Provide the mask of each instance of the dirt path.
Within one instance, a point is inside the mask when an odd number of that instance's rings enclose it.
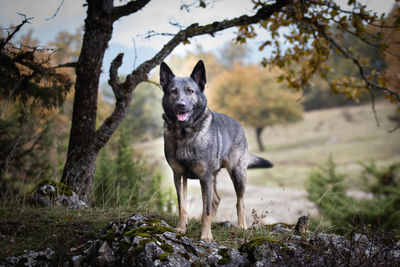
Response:
[[[253,219],[251,213],[254,208],[260,218],[262,213],[267,216],[262,220],[264,224],[284,223],[295,224],[298,218],[302,215],[316,215],[317,212],[312,203],[306,199],[306,191],[302,190],[280,187],[266,187],[247,184],[246,192],[244,200],[246,211],[246,220],[248,225],[252,225]],[[221,202],[218,211],[216,221],[229,221],[236,224],[237,220],[236,209],[236,197],[232,183],[227,172],[224,170],[218,174],[218,184],[217,188],[218,192],[221,197]],[[200,218],[202,208],[202,204],[199,181],[194,180],[190,180],[189,185],[188,206],[189,216]]]

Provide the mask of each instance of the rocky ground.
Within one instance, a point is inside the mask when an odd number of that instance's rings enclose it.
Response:
[[[210,243],[194,240],[184,235],[179,234],[163,220],[147,217],[140,214],[136,214],[119,222],[110,222],[108,226],[100,232],[97,239],[91,240],[68,261],[61,263],[54,262],[55,254],[51,249],[47,248],[41,251],[30,251],[18,257],[11,257],[0,263],[0,267],[13,266],[153,266],[325,266],[400,266],[400,243],[381,236],[369,236],[353,233],[348,236],[308,233],[306,228],[298,228],[300,232],[277,225],[268,236],[259,236],[245,242],[237,249],[225,247],[214,242]]]

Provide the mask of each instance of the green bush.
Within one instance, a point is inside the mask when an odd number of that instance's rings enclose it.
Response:
[[[394,229],[400,229],[400,163],[394,164],[388,167],[378,168],[373,161],[369,165],[361,163],[364,169],[361,175],[363,186],[362,190],[368,195],[373,197],[357,200],[350,196],[346,195],[345,175],[337,173],[336,166],[331,156],[328,160],[324,165],[311,171],[309,177],[306,187],[308,194],[308,198],[315,203],[321,214],[333,225],[340,228],[356,224],[367,225],[373,227],[381,227],[389,230]]]

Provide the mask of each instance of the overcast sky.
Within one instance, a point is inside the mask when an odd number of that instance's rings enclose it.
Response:
[[[202,24],[233,17],[244,13],[251,14],[252,5],[250,0],[220,1],[213,4],[213,8],[201,9],[203,8],[192,8],[190,12],[179,9],[183,1],[177,0],[154,0],[148,4],[145,8],[133,15],[123,18],[114,24],[114,33],[111,42],[120,44],[126,46],[133,46],[133,40],[134,38],[137,46],[149,46],[157,50],[161,48],[167,38],[156,37],[146,41],[143,37],[149,30],[174,33],[179,29],[169,24],[169,22],[174,21],[179,23],[185,27],[195,22]],[[30,28],[34,28],[34,34],[41,42],[45,43],[53,40],[59,31],[66,30],[72,32],[83,23],[85,17],[86,7],[82,7],[83,0],[65,0],[56,17],[52,19],[48,20],[56,11],[62,0],[0,0],[0,22],[1,26],[6,27],[12,23],[15,24],[19,23],[21,19],[17,12],[22,13],[29,17],[34,17],[29,26],[25,27],[25,32]],[[203,38],[200,42],[206,49],[213,49],[226,41],[226,37],[224,38]],[[231,34],[228,38],[234,38]]]
[[[110,44],[110,48],[107,52],[104,67],[108,65],[118,52],[125,52],[124,66],[128,69],[132,69],[134,55],[133,44],[134,38],[139,58],[137,64],[148,59],[166,43],[170,37],[154,37],[149,40],[144,39],[144,35],[151,30],[158,32],[167,32],[174,33],[178,31],[177,27],[173,26],[168,22],[177,22],[184,27],[196,22],[203,24],[234,17],[243,14],[253,14],[251,0],[218,0],[208,8],[191,8],[190,12],[180,9],[181,3],[191,3],[195,0],[152,0],[145,8],[130,16],[122,18],[114,24],[113,36]],[[16,13],[21,13],[33,18],[31,24],[24,27],[23,33],[33,28],[33,34],[43,45],[54,40],[58,32],[63,30],[74,32],[79,26],[83,25],[87,8],[83,6],[84,0],[65,0],[55,17],[51,18],[55,13],[62,0],[0,0],[0,27],[7,27],[11,24],[15,25],[21,22],[21,17]],[[234,28],[217,34],[215,38],[208,36],[201,36],[190,39],[191,45],[181,45],[175,49],[173,53],[183,55],[189,50],[194,50],[199,43],[205,51],[216,51],[225,43],[233,38]],[[371,10],[380,13],[389,11],[395,0],[363,0]],[[264,33],[259,38],[264,41],[267,37]],[[346,4],[347,0],[339,0],[338,1]],[[252,55],[258,59],[261,55]]]
[[[179,0],[154,0],[142,10],[131,16],[123,18],[115,24],[113,37],[111,43],[118,43],[125,46],[133,46],[132,38],[135,40],[137,46],[149,46],[155,49],[159,50],[167,39],[157,38],[146,40],[139,35],[144,35],[147,31],[152,30],[159,32],[176,32],[177,28],[170,25],[169,21],[176,21],[185,26],[195,22],[202,24],[209,23],[214,21],[233,17],[245,13],[252,14],[252,4],[250,0],[235,0],[217,1],[212,8],[203,9],[201,8],[192,8],[190,13],[184,10],[180,10],[180,5],[185,1]],[[48,20],[56,11],[62,0],[0,0],[0,26],[5,27],[11,24],[16,24],[20,22],[22,18],[16,13],[18,12],[34,18],[29,26],[24,29],[34,28],[34,36],[38,38],[41,42],[46,43],[53,40],[59,31],[64,30],[72,32],[78,27],[82,25],[85,17],[86,7],[83,6],[83,0],[65,0],[56,17],[52,19]],[[212,50],[219,46],[227,40],[233,38],[232,34],[227,33],[217,36],[220,38],[203,37],[193,38],[194,43],[200,43],[207,50]],[[377,12],[387,12],[391,7],[394,0],[367,0],[365,1],[371,9]],[[192,0],[188,0],[184,2],[192,2]],[[347,0],[342,0],[342,2],[347,2]]]

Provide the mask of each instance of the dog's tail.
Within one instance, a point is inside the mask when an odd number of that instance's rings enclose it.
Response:
[[[248,169],[255,168],[272,168],[273,166],[273,164],[269,161],[263,158],[250,154],[248,154]]]

